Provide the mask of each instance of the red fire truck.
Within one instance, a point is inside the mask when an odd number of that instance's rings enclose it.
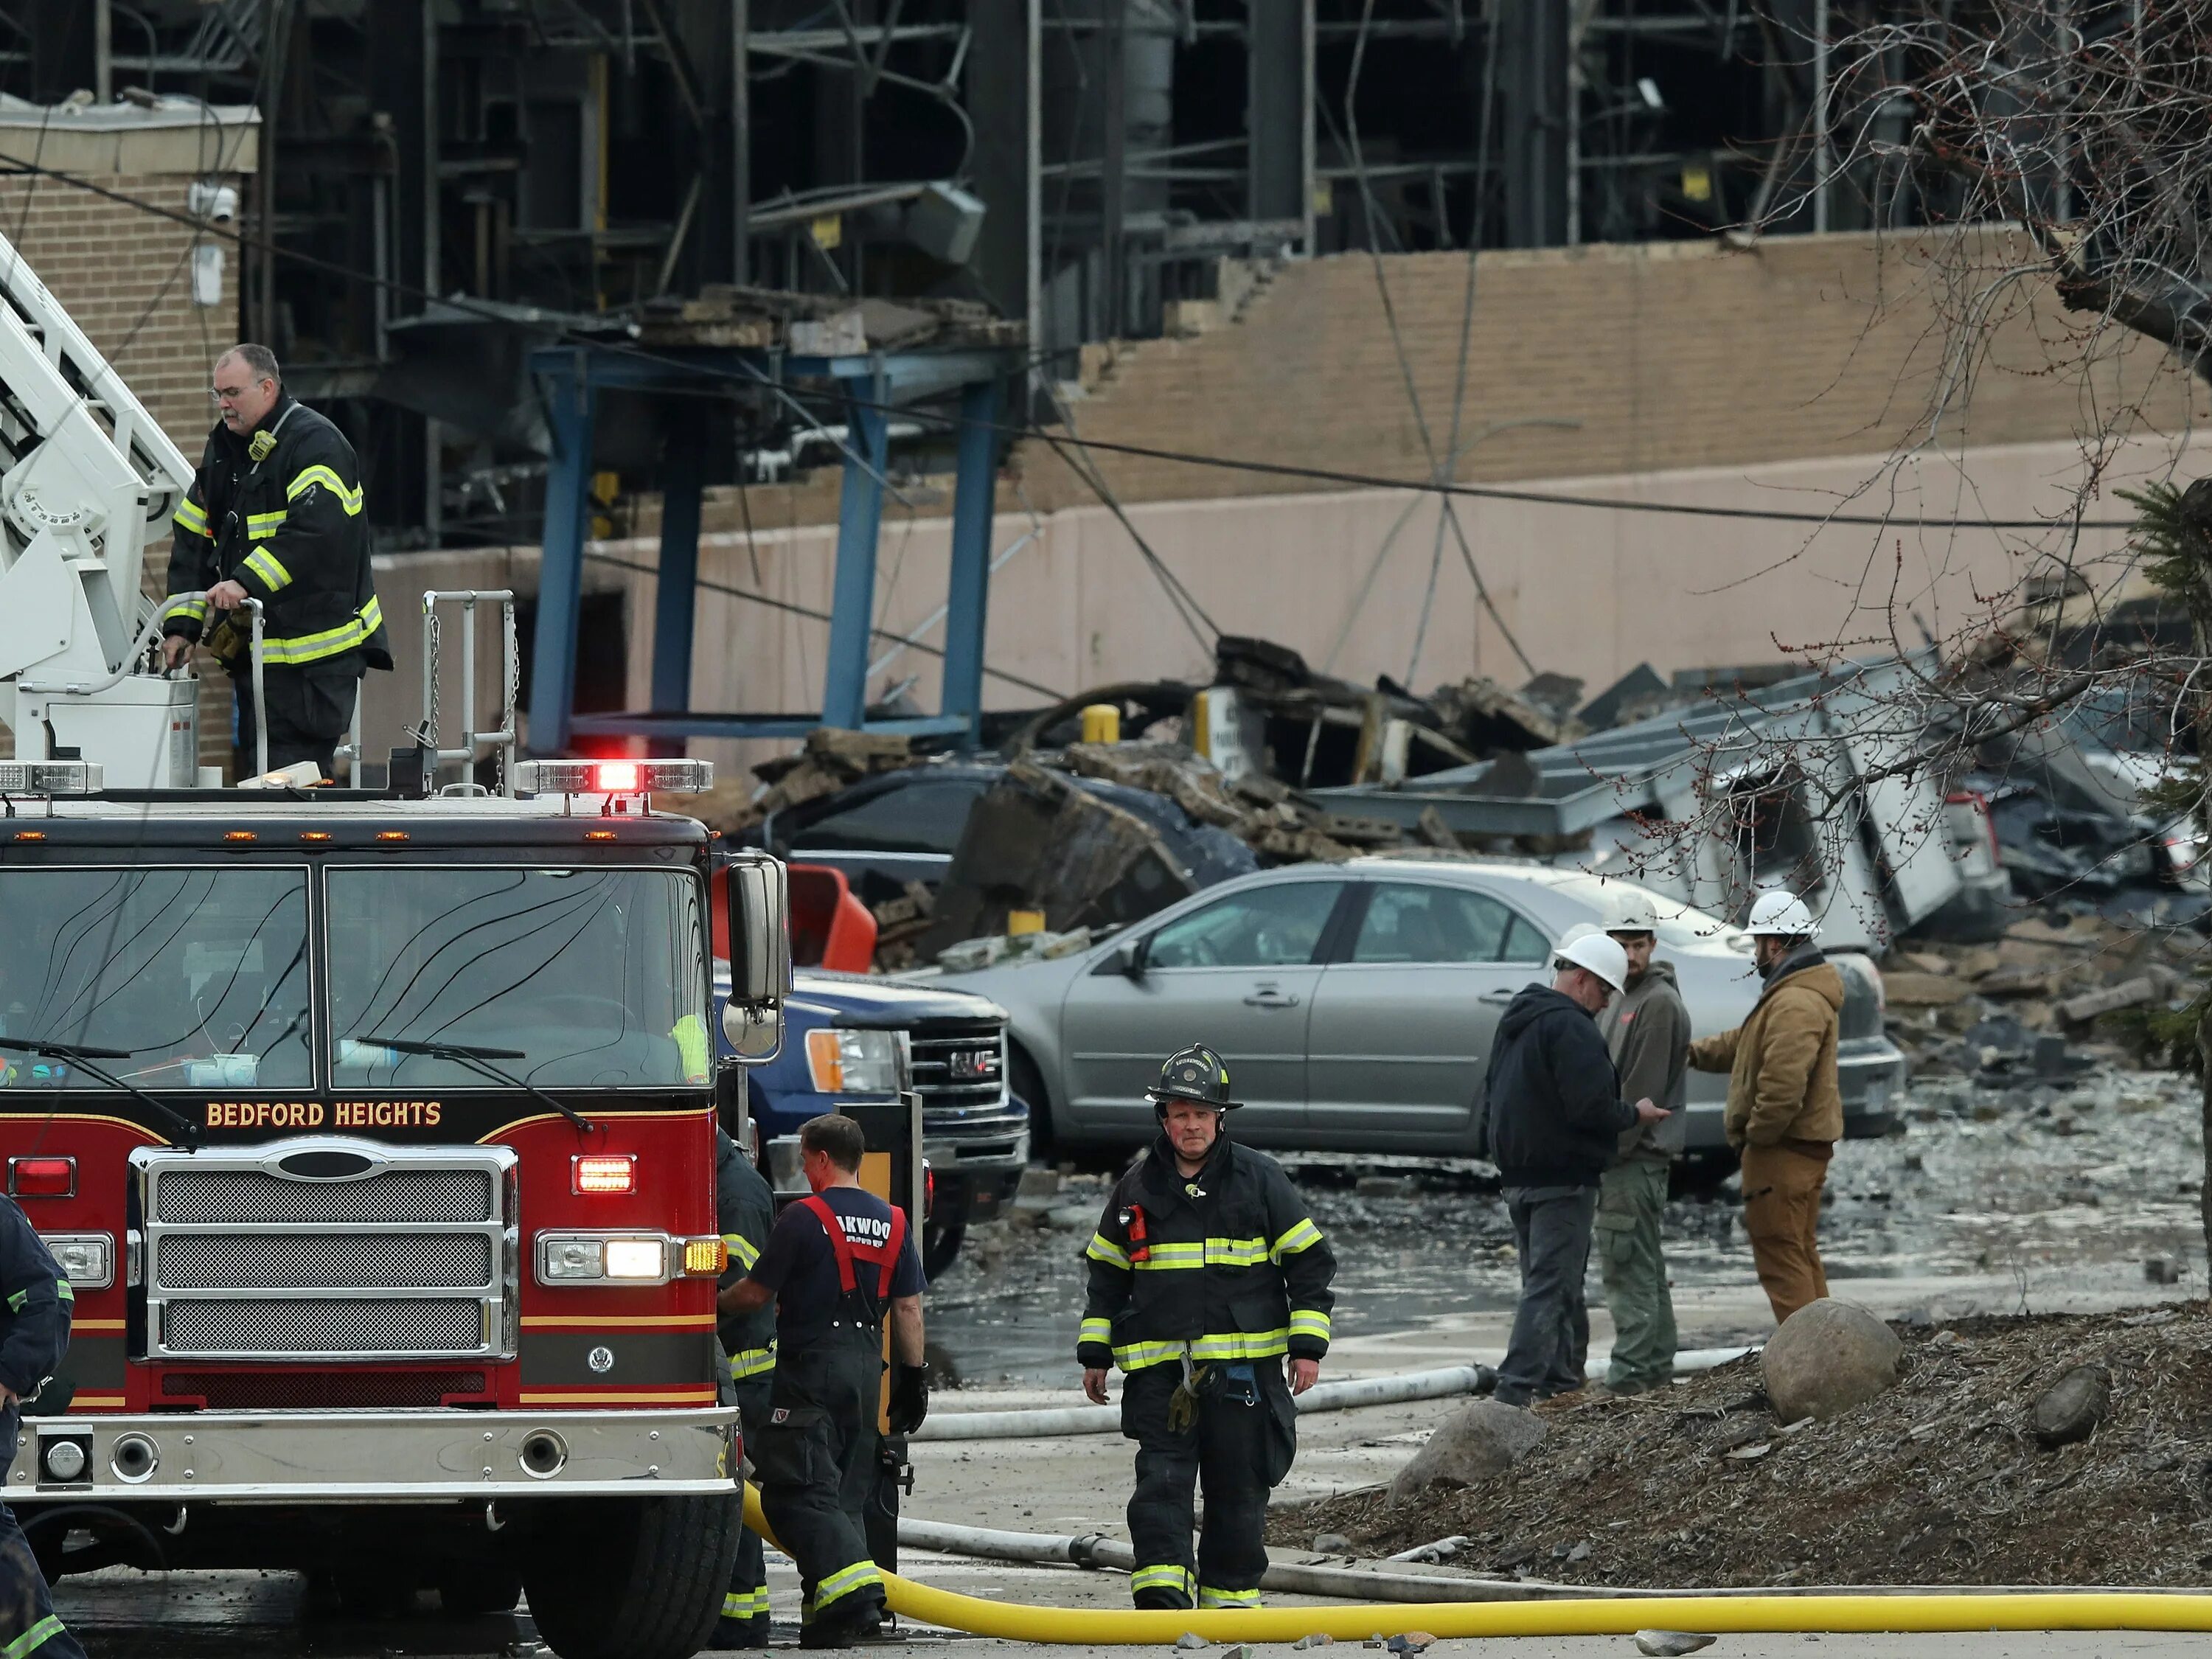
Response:
[[[720,1404],[713,1294],[726,1261],[715,1212],[709,890],[726,892],[733,987],[721,1021],[740,1054],[772,1050],[787,968],[781,866],[758,854],[726,855],[696,822],[647,811],[649,790],[702,787],[702,763],[521,763],[514,793],[404,797],[347,789],[107,790],[96,762],[0,762],[0,1146],[9,1186],[75,1286],[75,1326],[65,1364],[30,1408],[7,1491],[54,1571],[109,1565],[301,1567],[364,1610],[433,1584],[453,1612],[511,1607],[524,1589],[542,1635],[568,1658],[690,1655],[710,1634],[740,1525],[734,1411]]]

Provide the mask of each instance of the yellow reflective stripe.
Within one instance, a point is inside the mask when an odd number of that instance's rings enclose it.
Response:
[[[1085,1252],[1086,1258],[1127,1270],[1132,1267],[1131,1260],[1125,1250],[1102,1234],[1095,1233]]]
[[[1309,1218],[1301,1220],[1276,1240],[1268,1253],[1278,1264],[1287,1255],[1300,1252],[1322,1241],[1322,1235],[1315,1223]]]
[[[203,599],[196,599],[170,606],[167,614],[173,617],[182,617],[195,620],[204,620],[209,608],[207,601]]]
[[[272,592],[289,586],[293,579],[286,567],[267,549],[257,549],[243,562],[243,568],[256,575]]]
[[[772,1370],[776,1363],[776,1346],[773,1344],[764,1348],[741,1350],[729,1357],[730,1376],[732,1382],[741,1381]]]
[[[1191,1357],[1195,1360],[1243,1360],[1279,1355],[1287,1351],[1289,1332],[1285,1328],[1265,1332],[1208,1334],[1197,1339],[1191,1346]]]
[[[312,635],[264,641],[264,660],[268,662],[298,664],[336,655],[362,645],[381,624],[380,605],[374,597],[356,617],[340,627]]]
[[[1237,1590],[1218,1589],[1200,1584],[1198,1590],[1197,1601],[1199,1608],[1257,1607],[1261,1605],[1261,1593],[1257,1589]]]
[[[0,1659],[22,1659],[53,1637],[62,1633],[64,1628],[63,1622],[58,1615],[49,1614],[0,1650]]]
[[[1150,1589],[1166,1589],[1190,1597],[1192,1576],[1189,1570],[1178,1565],[1163,1565],[1139,1567],[1131,1574],[1130,1587],[1133,1594]]]
[[[1152,1244],[1147,1259],[1132,1262],[1136,1271],[1185,1269],[1208,1267],[1250,1267],[1268,1261],[1268,1249],[1264,1238],[1241,1239],[1210,1237],[1202,1241]]]
[[[727,1591],[724,1597],[720,1616],[726,1619],[743,1620],[768,1615],[770,1611],[767,1589],[763,1587],[751,1591]]]
[[[732,1260],[743,1268],[750,1269],[757,1262],[759,1249],[739,1234],[724,1233],[722,1237]]]
[[[357,515],[362,509],[362,493],[359,488],[349,488],[334,471],[327,465],[319,465],[308,467],[295,477],[286,487],[287,501],[296,499],[311,487],[317,484],[325,485],[331,491],[349,517]]]
[[[74,1304],[74,1292],[72,1285],[65,1278],[56,1280],[58,1297],[62,1302]]]
[[[1079,1338],[1079,1344],[1110,1344],[1111,1320],[1103,1316],[1085,1316],[1081,1322]]]
[[[1125,1373],[1182,1358],[1188,1345],[1181,1341],[1166,1342],[1142,1342],[1113,1347],[1113,1356],[1115,1363]]]
[[[1328,1314],[1312,1310],[1295,1310],[1291,1314],[1288,1332],[1291,1337],[1304,1336],[1316,1337],[1324,1341],[1329,1340],[1331,1334],[1331,1322]]]
[[[210,534],[210,521],[203,507],[186,499],[180,503],[173,517],[173,525],[185,532],[204,536]]]
[[[816,1612],[846,1595],[870,1586],[880,1587],[883,1583],[881,1571],[871,1559],[854,1564],[819,1581],[815,1591],[813,1606]]]
[[[273,538],[286,520],[288,514],[283,509],[273,513],[247,515],[247,534],[250,540],[265,540]]]

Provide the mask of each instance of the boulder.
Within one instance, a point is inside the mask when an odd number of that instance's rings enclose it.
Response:
[[[1809,1417],[1826,1421],[1875,1397],[1893,1384],[1903,1346],[1878,1316],[1860,1305],[1827,1297],[1808,1304],[1786,1320],[1761,1353],[1764,1381],[1777,1420],[1785,1425]]]
[[[1432,1486],[1466,1487],[1504,1472],[1541,1441],[1546,1432],[1545,1424],[1530,1412],[1486,1397],[1468,1402],[1440,1425],[1393,1480],[1387,1501],[1395,1505]]]
[[[2032,1425],[2038,1440],[2046,1447],[2056,1447],[2083,1440],[2091,1434],[2105,1414],[2110,1401],[2111,1375],[2101,1366],[2086,1364],[2075,1366],[2040,1396],[2032,1412]]]

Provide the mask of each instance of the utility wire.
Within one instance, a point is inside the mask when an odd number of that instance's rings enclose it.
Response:
[[[1903,518],[1898,515],[1808,512],[1591,496],[1428,479],[1394,477],[1336,468],[1201,453],[1085,436],[1080,442],[1087,454],[1115,454],[1196,467],[1334,485],[1595,510],[1825,526],[2043,532],[2061,528],[2130,532],[2136,527],[2133,520],[2011,519],[1960,517]],[[763,388],[789,401],[792,396],[763,371],[744,363],[731,368],[665,355],[645,348],[584,333],[547,319],[544,330],[560,340],[700,378]],[[431,295],[421,288],[303,252],[279,246],[277,257],[349,280],[380,287],[401,297],[429,301],[486,321],[516,326],[513,315],[467,300]],[[260,245],[252,234],[202,224],[190,216],[82,178],[15,161],[0,164],[0,173],[29,172],[250,248]],[[1003,421],[980,424],[917,404],[899,405],[845,395],[844,404],[939,427],[949,432],[975,423],[1002,435],[1051,442],[1052,430],[1040,424]]]

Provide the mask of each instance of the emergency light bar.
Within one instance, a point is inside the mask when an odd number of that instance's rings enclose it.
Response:
[[[46,795],[94,793],[103,788],[103,768],[100,763],[75,760],[71,761],[22,761],[0,762],[0,795]]]
[[[653,760],[543,760],[520,762],[514,769],[517,791],[526,794],[626,794],[662,791],[699,793],[713,786],[713,763],[685,759]]]

